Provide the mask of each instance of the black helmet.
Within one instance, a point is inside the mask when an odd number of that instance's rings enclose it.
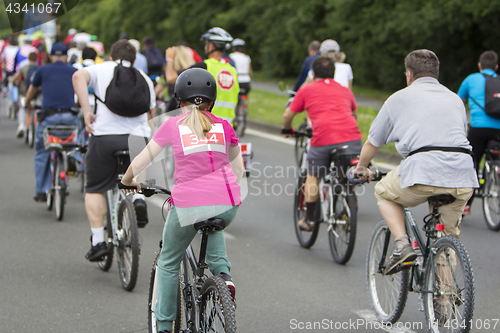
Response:
[[[215,48],[221,50],[222,50],[226,49],[230,47],[230,43],[233,41],[233,37],[225,30],[219,27],[213,27],[201,36],[200,40],[204,40],[209,41],[214,44]]]
[[[204,69],[200,68],[190,68],[181,73],[177,79],[174,90],[175,91],[174,96],[178,102],[189,100],[197,105],[208,101],[215,102],[217,95],[217,86],[214,78],[211,73]]]

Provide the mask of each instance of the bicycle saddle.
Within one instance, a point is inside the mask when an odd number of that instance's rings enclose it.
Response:
[[[113,155],[116,157],[125,156],[129,156],[129,151],[127,150],[118,150],[120,151],[116,151]]]
[[[332,156],[337,154],[341,154],[346,151],[349,146],[347,145],[345,145],[337,148],[333,148],[330,152],[331,157]]]
[[[453,203],[456,199],[455,197],[450,194],[439,194],[437,195],[433,195],[428,198],[428,202],[435,207],[439,207],[445,205]]]
[[[226,227],[225,220],[224,220],[220,218],[212,218],[204,220],[195,223],[193,227],[197,230],[207,227],[211,228],[212,230],[219,231],[223,230]]]

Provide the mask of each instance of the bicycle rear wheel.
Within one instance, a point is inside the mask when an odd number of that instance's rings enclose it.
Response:
[[[432,258],[429,258],[426,269],[425,281],[425,285],[424,289],[429,291],[424,296],[424,306],[426,319],[431,332],[469,332],[471,329],[472,318],[474,309],[474,278],[468,254],[461,242],[457,239],[449,235],[438,240],[434,245],[435,252],[431,251]]]
[[[334,212],[333,211],[334,223],[329,225],[328,231],[328,235],[331,253],[334,261],[340,264],[346,264],[350,259],[354,249],[357,227],[357,199],[355,194],[349,187],[347,193],[332,196]]]
[[[368,250],[367,263],[367,283],[370,303],[378,320],[384,323],[395,323],[401,316],[405,306],[409,289],[409,277],[410,271],[407,269],[391,275],[384,275],[383,273],[395,246],[395,242],[385,222],[381,221],[376,226],[372,234]],[[385,261],[381,262],[383,256]]]
[[[299,227],[298,223],[306,214],[306,205],[304,191],[304,185],[306,177],[305,175],[299,175],[298,181],[295,193],[294,202],[294,224],[296,235],[300,245],[305,248],[309,248],[313,246],[317,238],[319,231],[319,225],[321,206],[319,199],[316,205],[315,218],[315,225],[312,231],[304,231]]]
[[[158,329],[156,317],[156,306],[158,294],[157,285],[157,264],[160,256],[161,248],[156,254],[154,261],[153,266],[150,277],[150,283],[148,299],[148,333],[157,333]]]
[[[225,282],[219,277],[212,276],[206,280],[201,289],[201,299],[200,310],[201,314],[200,319],[200,324],[203,332],[220,332],[231,333],[236,332],[235,308],[231,296],[230,292]]]
[[[134,288],[137,280],[139,263],[139,238],[136,215],[132,201],[127,198],[122,200],[119,206],[118,223],[118,234],[121,234],[121,238],[117,249],[118,253],[118,265],[122,287],[126,290],[131,292]]]
[[[490,164],[490,171],[486,174],[487,178],[484,186],[483,209],[484,214],[487,225],[489,229],[496,231],[500,230],[500,182],[498,174],[499,169],[499,165]]]
[[[67,187],[66,182],[66,174],[64,168],[64,163],[62,155],[58,153],[56,157],[57,160],[54,177],[55,176],[54,199],[56,216],[58,221],[62,221],[64,214],[64,209],[66,198]]]
[[[103,260],[97,263],[99,268],[103,271],[107,271],[111,268],[113,260],[114,251],[113,238],[113,232],[111,220],[111,216],[109,204],[108,200],[106,200],[107,208],[107,212],[105,217],[104,232],[105,237],[104,240],[107,246],[109,253]]]

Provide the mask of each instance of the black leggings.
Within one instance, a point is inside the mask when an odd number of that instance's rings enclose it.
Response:
[[[496,137],[500,138],[500,129],[488,128],[478,128],[470,127],[468,134],[468,139],[472,147],[473,155],[474,165],[477,170],[482,157],[485,152],[488,140],[493,139]]]
[[[479,166],[479,164],[485,152],[487,145],[488,140],[493,139],[497,137],[500,139],[500,129],[488,128],[478,128],[470,127],[468,134],[468,139],[472,147],[474,165],[477,173]],[[473,201],[474,196],[471,196],[467,205],[471,205]]]

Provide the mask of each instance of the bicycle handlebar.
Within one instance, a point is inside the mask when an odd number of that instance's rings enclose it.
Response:
[[[141,190],[137,193],[145,195],[143,196],[150,197],[153,195],[158,194],[164,194],[171,195],[171,191],[163,187],[154,184],[149,181],[146,181],[146,183],[140,183]],[[121,189],[136,190],[138,189],[134,186],[127,186],[120,182],[118,184],[118,188]]]
[[[308,131],[304,131],[296,130],[294,132],[294,136],[297,137],[305,136],[309,138],[312,138],[312,130]]]
[[[364,177],[364,176],[357,174],[353,174],[352,172],[355,168],[356,167],[352,167],[347,173],[349,181],[356,184],[363,184],[369,181],[367,180],[369,179],[364,179],[360,180],[360,178]],[[380,181],[386,174],[387,176],[387,172],[383,172],[379,170],[374,170],[373,173],[373,179],[370,180],[373,181]]]

